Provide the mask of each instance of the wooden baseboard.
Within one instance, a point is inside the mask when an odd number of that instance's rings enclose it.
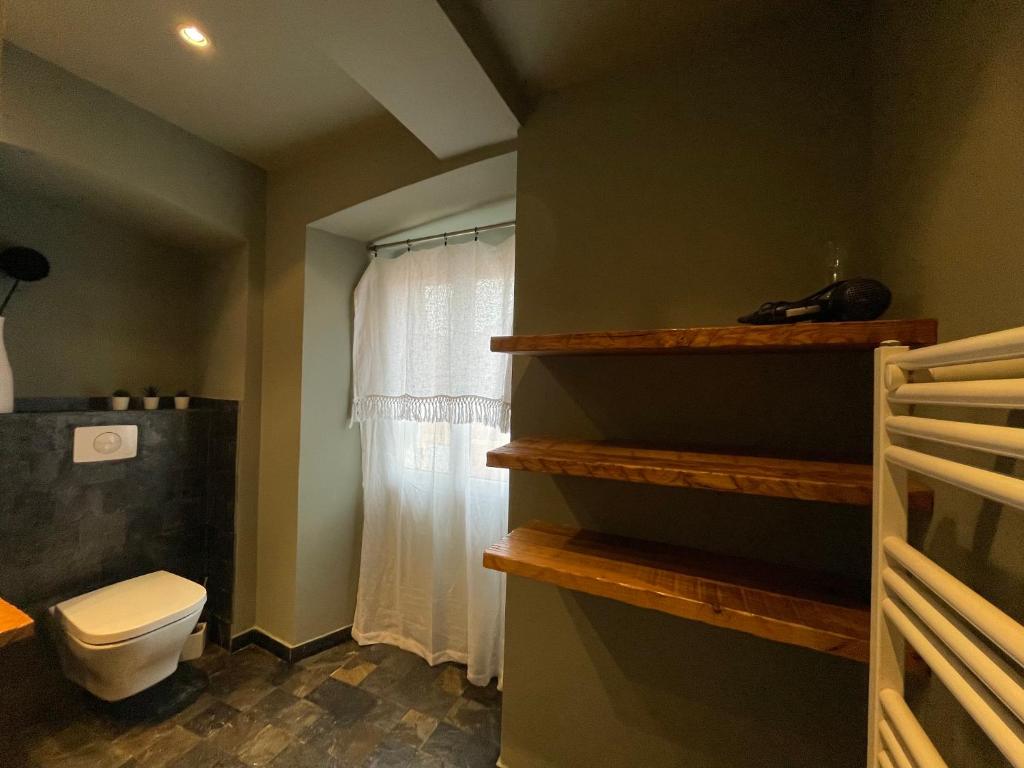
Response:
[[[255,627],[231,639],[229,650],[233,653],[245,647],[252,645],[262,648],[289,663],[295,663],[316,654],[347,641],[351,638],[351,627],[346,627],[292,647]]]

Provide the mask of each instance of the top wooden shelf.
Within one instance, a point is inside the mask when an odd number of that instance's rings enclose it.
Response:
[[[0,599],[0,648],[14,642],[31,636],[34,632],[34,622],[29,616],[13,606]]]
[[[747,325],[649,330],[530,335],[491,337],[491,351],[521,355],[689,354],[697,353],[756,352],[786,352],[871,349],[888,340],[896,340],[902,345],[917,347],[934,344],[937,340],[937,321],[932,319],[824,323],[804,323],[770,326]]]

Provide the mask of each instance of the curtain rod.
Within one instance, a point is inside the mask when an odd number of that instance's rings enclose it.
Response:
[[[411,249],[412,245],[434,240],[442,239],[446,241],[449,238],[471,234],[477,235],[482,232],[509,227],[513,227],[517,224],[515,220],[508,221],[437,234],[383,243],[367,245],[367,250],[375,254],[380,249],[401,246],[405,246]]]

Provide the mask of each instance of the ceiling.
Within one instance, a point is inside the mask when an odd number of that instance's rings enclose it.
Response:
[[[682,40],[703,25],[720,21],[736,22],[739,14],[753,15],[772,3],[746,0],[469,0],[484,19],[529,96],[536,98],[540,94],[591,80],[621,68],[641,61],[679,55]]]
[[[506,138],[518,125],[507,108],[488,88],[480,40],[460,39],[453,24],[461,9],[478,20],[487,54],[499,56],[522,91],[531,97],[589,80],[646,58],[677,55],[685,35],[716,19],[731,18],[765,4],[751,0],[391,0],[387,3],[345,0],[4,0],[7,38],[15,44],[235,154],[264,167],[275,167],[295,149],[385,112],[383,104],[440,157]],[[178,25],[197,22],[213,42],[208,49],[187,48],[174,33]],[[459,25],[463,36],[473,32]]]
[[[512,152],[458,168],[390,192],[338,212],[312,223],[311,227],[366,242],[387,238],[389,233],[403,231],[478,207],[483,204],[516,197],[517,153]]]
[[[7,40],[241,157],[263,166],[272,165],[277,155],[383,112],[383,108],[314,43],[316,3],[289,3],[260,0],[233,2],[222,0],[4,0]],[[208,50],[187,48],[176,35],[178,25],[197,21],[212,41]]]

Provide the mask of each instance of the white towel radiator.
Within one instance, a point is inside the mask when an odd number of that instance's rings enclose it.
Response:
[[[875,351],[875,415],[872,592],[868,768],[947,768],[945,762],[903,699],[905,644],[922,657],[938,681],[944,684],[1013,767],[1024,768],[1024,627],[907,543],[907,474],[911,472],[961,488],[1024,512],[1024,480],[928,454],[928,445],[940,444],[970,449],[981,454],[1024,458],[1024,429],[964,422],[971,412],[952,411],[953,419],[912,416],[914,405],[940,405],[961,408],[1024,409],[1024,327],[908,351],[907,347],[883,346]]]

